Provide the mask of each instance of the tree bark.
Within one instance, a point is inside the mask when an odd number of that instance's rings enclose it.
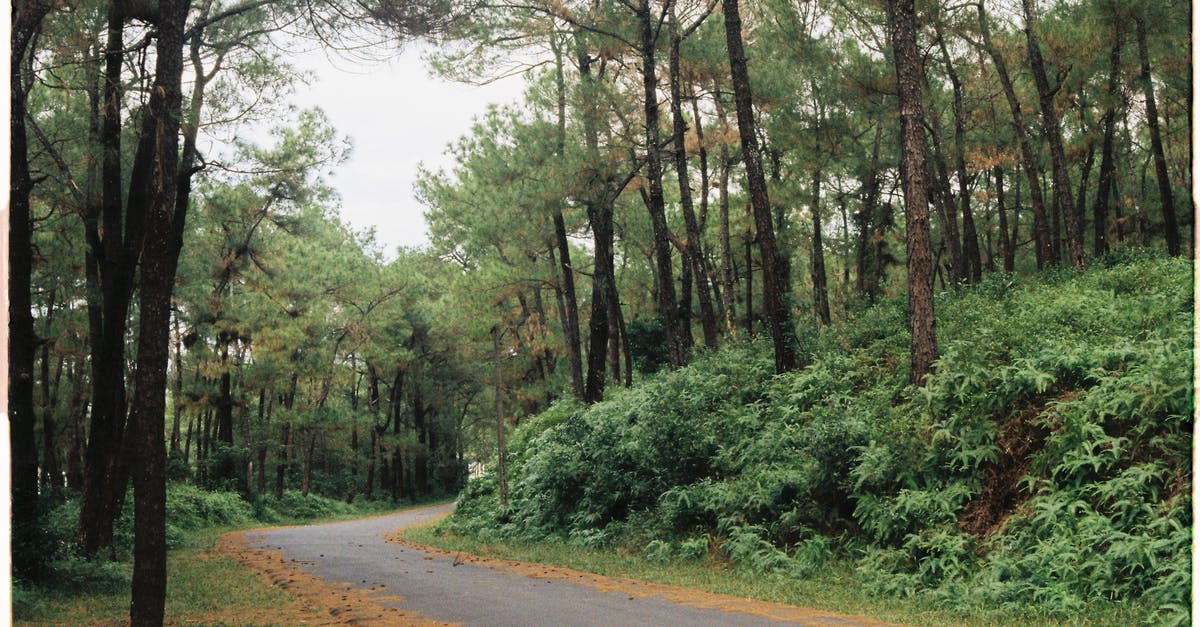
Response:
[[[657,90],[658,85],[655,67],[655,54],[657,39],[649,0],[640,0],[635,12],[638,20],[639,46],[642,67],[643,107],[645,126],[647,200],[646,204],[651,220],[652,238],[659,281],[656,295],[659,312],[663,319],[670,365],[675,368],[685,365],[687,358],[687,343],[682,336],[691,331],[681,328],[678,317],[669,228],[666,219],[663,187]]]
[[[721,144],[721,164],[719,177],[718,204],[719,240],[718,244],[721,263],[721,279],[725,295],[724,308],[725,325],[731,338],[737,339],[736,297],[734,290],[734,278],[735,272],[730,241],[729,190],[729,176],[732,164],[727,145]]]
[[[819,167],[813,170],[811,211],[813,232],[812,241],[811,279],[813,284],[813,305],[818,325],[827,326],[831,324],[826,272],[825,268],[822,235],[823,224],[820,205],[822,172]]]
[[[682,92],[680,70],[680,47],[683,36],[680,32],[674,2],[671,3],[669,19],[670,42],[669,63],[670,110],[672,114],[674,158],[680,194],[680,204],[684,219],[687,238],[681,250],[685,262],[690,268],[695,281],[705,346],[716,349],[719,335],[712,299],[712,292],[701,249],[702,234],[694,212],[685,139],[687,125],[682,112]],[[691,329],[685,329],[689,337]],[[707,194],[707,189],[702,189],[702,193]],[[698,118],[694,123],[699,126]]]
[[[169,343],[170,303],[181,242],[174,241],[175,221],[181,220],[186,207],[176,207],[179,130],[183,60],[184,28],[189,5],[189,0],[161,0],[156,49],[156,76],[150,99],[150,116],[154,121],[154,170],[151,207],[146,219],[144,248],[140,270],[141,276],[139,335],[135,383],[136,397],[130,421],[135,463],[131,463],[135,500],[135,538],[130,618],[132,625],[162,625],[166,590],[166,498],[164,428]]]
[[[708,223],[709,201],[709,192],[711,179],[709,161],[699,104],[700,99],[692,85],[691,89],[692,111],[697,139],[700,179],[700,187],[698,217],[698,230],[701,239],[696,248],[698,257],[705,275],[705,283],[711,287],[711,307],[713,311],[714,324],[719,337],[721,327],[718,311],[723,312],[725,307],[722,289],[714,270],[711,248],[704,242],[704,235]]]
[[[30,41],[51,7],[49,2],[13,2],[10,48],[10,173],[8,261],[9,265],[8,290],[8,403],[11,456],[10,460],[12,509],[14,574],[25,577],[35,577],[38,551],[32,539],[38,528],[38,469],[34,405],[34,365],[38,340],[34,327],[32,296],[33,225],[30,208],[30,197],[33,187],[29,168],[27,138],[25,125],[27,94],[26,81],[22,69]]]
[[[1025,124],[1023,111],[1008,70],[1006,61],[994,46],[991,40],[988,19],[982,2],[976,5],[979,19],[982,44],[994,64],[1013,119],[1013,125],[1017,136],[1034,215],[1033,235],[1035,243],[1035,257],[1038,270],[1042,269],[1044,264],[1051,261],[1051,252],[1049,230],[1044,201],[1040,184],[1041,170],[1035,157],[1029,131]],[[1014,217],[1014,229],[1018,221]],[[1015,206],[1019,208],[1019,201]]]
[[[795,339],[787,304],[782,290],[781,277],[782,270],[777,250],[767,189],[755,127],[752,95],[741,32],[741,20],[737,0],[725,0],[723,4],[727,48],[735,97],[738,125],[762,264],[763,276],[764,319],[773,342],[776,373],[783,373],[796,367]]]
[[[1053,201],[1055,209],[1063,216],[1066,233],[1067,252],[1071,266],[1083,269],[1085,262],[1082,231],[1079,216],[1075,214],[1059,117],[1054,101],[1061,84],[1051,89],[1036,29],[1035,0],[1022,0],[1025,20],[1024,28],[1030,64],[1038,94],[1044,132],[1050,148],[1054,196]]]
[[[581,38],[578,42],[577,57],[584,108],[582,117],[589,169],[583,173],[586,187],[584,199],[593,236],[593,249],[594,261],[589,329],[588,364],[585,383],[584,401],[590,404],[602,400],[605,381],[605,353],[610,330],[607,323],[609,289],[608,283],[614,281],[613,254],[613,204],[606,187],[606,175],[599,149],[599,126],[596,96],[596,78],[592,70],[593,59],[584,48]]]
[[[902,177],[906,216],[909,323],[911,334],[911,361],[910,384],[924,385],[926,376],[933,372],[933,365],[938,356],[936,341],[933,299],[933,280],[929,226],[929,207],[924,178],[926,174],[925,151],[922,122],[921,78],[923,71],[917,46],[913,0],[888,0],[899,98],[902,145]]]
[[[501,350],[500,330],[498,326],[492,326],[491,333],[493,341],[495,416],[495,421],[497,448],[497,468],[500,506],[502,511],[508,508],[507,460],[506,458],[504,406],[502,393]]]
[[[1107,86],[1106,100],[1103,118],[1103,136],[1101,152],[1101,163],[1098,178],[1098,190],[1093,206],[1093,228],[1094,232],[1093,251],[1095,255],[1105,254],[1109,249],[1107,235],[1107,219],[1114,188],[1115,171],[1114,146],[1116,119],[1116,109],[1119,101],[1121,52],[1122,39],[1119,29],[1114,31],[1114,41],[1110,56],[1110,65]]]
[[[1168,252],[1172,256],[1181,255],[1181,244],[1179,230],[1174,205],[1174,200],[1163,147],[1150,65],[1146,36],[1145,18],[1139,6],[1134,13],[1141,71],[1140,78],[1146,102],[1146,115],[1150,133],[1151,147],[1159,190],[1160,202],[1164,219],[1164,231]]]
[[[995,181],[999,228],[999,234],[1003,268],[1004,273],[1013,273],[1015,259],[1015,240],[1009,237],[1004,185],[1003,169],[999,164],[992,167]]]
[[[859,233],[856,252],[856,290],[859,294],[867,296],[869,302],[873,304],[878,296],[877,289],[879,282],[878,275],[881,270],[881,261],[877,255],[871,255],[872,251],[871,241],[874,237],[879,191],[880,150],[883,130],[883,124],[878,124],[872,146],[871,158],[863,182],[863,205],[857,217]]]
[[[955,285],[968,278],[968,265],[962,250],[962,243],[953,193],[950,186],[949,173],[943,152],[939,117],[930,112],[927,122],[929,130],[929,138],[932,145],[932,161],[927,162],[927,195],[933,206],[942,236],[942,246],[949,256],[951,283]],[[925,80],[928,89],[928,76]]]
[[[558,260],[565,313],[564,333],[573,394],[579,401],[584,399],[584,386],[579,317],[573,267],[571,261],[567,232],[561,207],[555,205],[553,213],[556,246],[560,252]],[[556,35],[550,38],[556,61],[555,70],[557,105],[557,124],[556,155],[562,160],[565,151],[566,137],[566,92],[562,53]]]
[[[982,264],[978,237],[971,208],[969,182],[966,166],[965,154],[966,150],[965,127],[966,114],[964,104],[964,91],[962,83],[951,59],[943,37],[940,16],[934,22],[937,40],[946,70],[952,86],[955,147],[955,160],[958,195],[962,218],[962,251],[967,273],[964,277],[972,283],[978,283],[982,277]]]

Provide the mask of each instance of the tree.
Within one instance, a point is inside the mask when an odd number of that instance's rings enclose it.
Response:
[[[1041,168],[1036,158],[1029,131],[1025,124],[1022,105],[1018,97],[1005,60],[993,42],[987,13],[982,2],[976,4],[981,40],[980,44],[993,61],[1010,110],[1020,149],[1025,174],[1028,184],[1034,218],[1033,234],[1035,243],[1035,255],[1037,266],[1040,270],[1045,263],[1052,263],[1051,254],[1050,233],[1041,190]]]
[[[905,204],[908,283],[908,318],[911,335],[910,355],[911,367],[909,380],[912,385],[923,385],[926,375],[931,374],[938,355],[933,304],[933,279],[930,246],[928,203],[924,178],[926,174],[925,151],[922,122],[924,116],[921,101],[922,68],[916,41],[914,0],[889,0],[888,5],[898,93],[902,144],[901,174]]]
[[[1168,253],[1173,256],[1181,254],[1180,238],[1174,204],[1172,189],[1168,173],[1159,124],[1159,118],[1152,77],[1147,44],[1145,16],[1140,9],[1135,9],[1134,16],[1141,71],[1140,80],[1145,98],[1146,116],[1151,138],[1151,150],[1155,166],[1155,173],[1159,189],[1159,198],[1164,219],[1164,230]]]
[[[53,5],[49,2],[34,0],[13,3],[10,48],[10,166],[8,263],[11,271],[8,280],[8,403],[10,437],[12,445],[11,468],[14,546],[24,548],[32,544],[37,525],[38,495],[38,471],[34,405],[34,363],[38,340],[34,327],[32,304],[32,224],[30,197],[34,184],[30,174],[26,128],[27,102],[32,79],[26,72],[26,58],[31,55],[30,42]],[[19,576],[36,576],[36,553],[27,549],[13,552],[15,573]]]
[[[1053,201],[1057,214],[1063,217],[1066,228],[1067,251],[1070,265],[1081,269],[1085,263],[1082,229],[1080,218],[1075,211],[1067,170],[1066,157],[1062,142],[1062,132],[1055,97],[1063,85],[1061,77],[1058,85],[1051,87],[1041,49],[1040,39],[1037,33],[1036,0],[1022,0],[1025,21],[1024,28],[1030,65],[1038,94],[1044,134],[1049,145],[1052,165]],[[1058,241],[1056,237],[1051,248],[1058,251]],[[1060,258],[1056,253],[1054,261],[1058,262]],[[1052,228],[1057,228],[1057,218]]]
[[[955,148],[955,174],[958,185],[958,199],[961,207],[963,244],[962,249],[968,274],[962,277],[976,283],[981,280],[982,266],[979,243],[971,207],[970,181],[967,173],[966,160],[966,121],[967,115],[964,103],[964,90],[962,82],[951,58],[942,30],[940,11],[933,20],[937,43],[942,56],[944,66],[952,87]]]
[[[680,194],[680,204],[685,224],[687,238],[681,248],[682,255],[696,281],[705,346],[716,349],[718,330],[709,283],[710,274],[701,249],[702,233],[693,208],[693,197],[691,192],[686,141],[687,125],[682,112],[683,91],[680,64],[680,49],[682,42],[698,28],[710,14],[714,5],[704,8],[691,24],[680,26],[675,0],[667,0],[668,22],[670,40],[669,71],[670,105],[672,116],[674,159]],[[685,317],[681,323],[681,332],[691,333]],[[708,192],[703,179],[701,191],[706,199]],[[698,113],[694,123],[699,127]],[[685,291],[684,299],[691,298]]]
[[[765,177],[763,171],[752,106],[753,101],[741,31],[741,20],[737,0],[725,0],[723,4],[727,49],[736,107],[737,120],[751,203],[763,269],[764,318],[774,346],[776,372],[783,373],[796,367],[795,340],[790,317],[783,291],[780,262],[776,244]]]
[[[1110,55],[1110,65],[1104,101],[1105,105],[1102,121],[1103,131],[1100,172],[1098,178],[1098,188],[1093,207],[1094,255],[1101,255],[1109,251],[1107,223],[1110,199],[1114,196],[1115,172],[1114,146],[1117,108],[1121,100],[1120,85],[1122,34],[1118,28],[1114,28],[1112,49]]]
[[[181,115],[184,31],[190,0],[160,0],[156,50],[155,80],[151,95],[147,127],[152,128],[154,173],[140,270],[141,276],[139,336],[134,383],[135,397],[130,420],[133,482],[135,501],[135,529],[134,570],[130,617],[132,625],[162,625],[166,591],[166,500],[165,449],[163,439],[169,346],[170,304],[187,206],[177,206],[179,125]]]

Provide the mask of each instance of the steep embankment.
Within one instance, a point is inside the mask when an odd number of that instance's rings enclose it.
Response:
[[[564,402],[522,423],[510,442],[510,508],[498,508],[494,473],[471,483],[444,529],[489,537],[554,538],[591,546],[639,546],[647,558],[705,556],[714,547],[740,569],[802,578],[832,559],[852,560],[869,590],[882,594],[921,595],[951,606],[1029,606],[1049,616],[1069,616],[1090,604],[1126,599],[1147,604],[1157,622],[1190,621],[1192,386],[1192,277],[1188,261],[1140,258],[1111,261],[1080,275],[1062,271],[1030,280],[994,275],[980,285],[938,298],[938,328],[942,354],[936,374],[922,390],[908,387],[904,303],[886,302],[807,341],[810,367],[774,378],[765,347],[752,345],[726,349],[586,408]]]

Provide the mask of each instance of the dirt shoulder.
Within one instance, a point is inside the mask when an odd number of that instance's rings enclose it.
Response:
[[[752,615],[776,621],[804,624],[816,623],[858,625],[891,625],[864,617],[846,615],[693,589],[639,581],[625,578],[605,576],[558,566],[499,559],[443,550],[409,541],[402,536],[402,529],[383,537],[388,542],[453,559],[457,562],[472,564],[534,579],[560,580],[587,586],[602,592],[618,592],[633,598],[659,597],[679,604],[697,608]]]
[[[296,561],[287,559],[279,552],[250,546],[246,535],[264,531],[263,528],[228,533],[218,540],[216,550],[219,554],[230,556],[261,576],[269,585],[282,589],[292,596],[293,602],[290,606],[263,616],[238,616],[237,622],[249,621],[255,624],[300,625],[381,625],[426,626],[451,624],[422,619],[417,613],[386,606],[379,602],[385,600],[400,600],[396,595],[385,595],[382,588],[377,591],[361,590],[348,585],[329,582],[305,572]]]

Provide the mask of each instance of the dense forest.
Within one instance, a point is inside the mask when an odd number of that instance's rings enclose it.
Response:
[[[1045,603],[1067,613],[1095,599],[1149,598],[1163,618],[1187,621],[1190,578],[1192,241],[1190,4],[1176,1],[706,0],[361,0],[18,1],[12,4],[8,315],[14,577],[32,586],[61,575],[62,556],[95,561],[133,554],[133,623],[162,621],[168,484],[236,492],[258,508],[296,498],[409,501],[466,491],[450,527],[462,532],[641,544],[656,555],[708,553],[794,576],[833,553],[859,556],[884,593],[984,594],[988,603]],[[415,192],[427,209],[430,245],[391,252],[338,217],[339,199],[324,178],[352,148],[320,112],[289,106],[305,77],[288,64],[291,45],[382,55],[418,36],[438,43],[429,65],[444,78],[478,83],[520,72],[529,85],[521,102],[481,111],[471,131],[448,148],[456,166],[422,172]]]

